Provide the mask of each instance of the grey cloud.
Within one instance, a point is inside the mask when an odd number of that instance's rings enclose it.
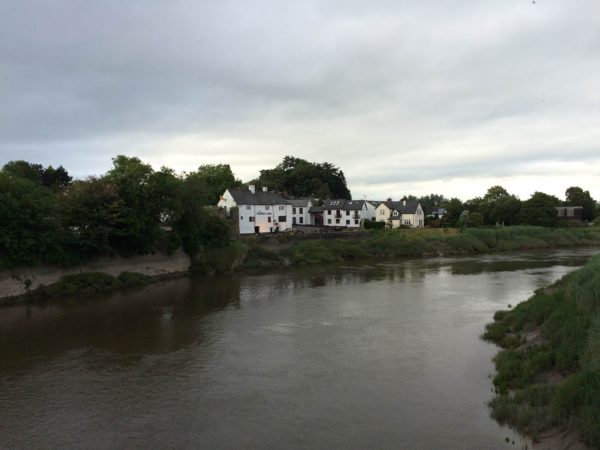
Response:
[[[136,153],[164,165],[190,164],[215,155],[215,147],[246,177],[262,163],[275,164],[286,154],[331,161],[342,167],[350,180],[363,183],[392,182],[410,159],[415,165],[409,176],[416,181],[482,174],[505,176],[516,173],[523,162],[543,161],[569,133],[569,157],[584,160],[595,151],[590,120],[576,121],[580,117],[597,118],[600,93],[597,78],[600,68],[600,4],[592,0],[568,3],[557,0],[538,0],[536,6],[526,0],[465,2],[457,1],[335,1],[277,2],[272,0],[203,2],[184,0],[167,2],[127,1],[79,2],[72,0],[13,0],[0,5],[0,152],[4,160],[19,158],[69,165],[73,172],[86,174],[100,166],[95,158],[104,157],[106,167],[115,153]],[[177,146],[164,150],[181,136],[207,146],[196,151]],[[229,149],[208,142],[236,141]],[[460,157],[447,159],[448,147]]]

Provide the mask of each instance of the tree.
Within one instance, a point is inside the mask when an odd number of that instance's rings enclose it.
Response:
[[[258,182],[258,186],[265,186],[293,197],[306,197],[351,199],[350,191],[348,190],[344,174],[339,168],[329,163],[314,163],[287,155],[280,164],[273,169],[261,170]]]
[[[540,192],[535,192],[528,200],[524,201],[520,213],[520,223],[532,225],[545,226],[556,226],[558,221],[557,216],[556,206],[560,205],[560,201],[557,197]]]
[[[62,249],[63,239],[58,206],[54,195],[35,181],[23,177],[13,176],[3,170],[0,174],[0,265],[8,266],[33,265],[44,262],[51,263],[64,263],[65,255]]]
[[[204,194],[205,185],[197,177],[189,176],[183,181],[182,188],[182,210],[181,214],[173,224],[173,228],[181,239],[184,250],[190,255],[194,256],[203,250],[226,246],[230,241],[231,231],[226,221],[212,213],[200,202],[197,199]]]
[[[203,188],[197,190],[198,198],[194,200],[199,202],[203,205],[215,205],[219,202],[220,197],[227,189],[239,186],[242,184],[240,180],[235,178],[228,164],[223,164],[213,165],[201,165],[197,171],[188,174],[187,179],[197,184],[197,186]]]
[[[68,173],[63,167],[62,165],[55,169],[51,165],[44,169],[41,176],[41,182],[43,185],[56,192],[64,189],[69,186],[72,181],[72,177]]]
[[[60,197],[63,223],[68,237],[68,245],[78,253],[87,257],[114,254],[127,234],[127,220],[128,212],[115,184],[104,178],[91,178],[74,182],[70,187],[67,195]]]
[[[161,205],[154,192],[151,182],[155,173],[150,165],[142,163],[139,158],[119,155],[113,159],[113,167],[103,178],[116,186],[118,193],[124,204],[126,211],[124,233],[115,244],[122,254],[143,254],[155,250],[160,234],[160,221]]]
[[[26,179],[35,183],[41,184],[42,177],[44,170],[43,166],[39,164],[35,164],[22,160],[17,160],[15,161],[11,161],[3,166],[2,171],[12,176],[20,178]]]
[[[429,213],[438,209],[442,207],[443,204],[448,201],[443,195],[437,194],[431,194],[424,196],[419,199],[419,202],[426,213]]]
[[[498,223],[502,223],[506,225],[511,225],[517,223],[519,214],[521,207],[521,201],[515,196],[508,193],[508,191],[501,186],[496,185],[489,188],[486,194],[481,200],[478,205],[479,211],[483,216],[484,223],[492,225]]]
[[[457,198],[452,198],[443,203],[443,207],[446,209],[446,213],[442,219],[442,224],[445,226],[454,226],[458,223],[461,213],[465,210],[465,206],[461,200]]]
[[[596,202],[590,195],[589,191],[583,191],[583,189],[579,187],[569,187],[565,193],[566,200],[565,205],[570,206],[583,206],[583,220],[593,220],[596,216],[597,210],[596,206]]]

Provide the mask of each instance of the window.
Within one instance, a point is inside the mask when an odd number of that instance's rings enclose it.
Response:
[[[292,209],[292,213],[295,214],[296,214],[296,207],[293,207]]]
[[[328,210],[327,212],[330,216],[331,214],[331,210]]]
[[[346,216],[349,216],[350,215],[350,211],[348,209],[346,212]]]
[[[336,219],[336,224],[339,224],[340,223],[340,219]]]
[[[331,219],[327,219],[327,223],[330,224],[331,224]]]
[[[279,209],[280,211],[285,210],[285,206],[281,205],[280,204]]]
[[[243,216],[240,216],[240,220],[243,220]]]
[[[346,220],[346,225],[350,225],[350,220]]]
[[[249,205],[247,205],[246,208],[247,210],[251,210],[251,206]]]
[[[404,220],[404,224],[407,225],[411,225],[411,221],[409,220]]]
[[[354,222],[356,226],[357,225],[359,224],[359,220],[355,220]]]
[[[303,214],[303,208],[299,208],[299,213],[302,214]]]
[[[294,215],[293,220],[293,224],[296,224],[296,218]]]
[[[278,218],[278,222],[286,222],[287,220],[286,216],[279,216]]]
[[[252,216],[249,217],[249,222],[254,222],[254,217]]]
[[[272,219],[271,216],[268,216],[267,219],[269,223],[273,220]]]
[[[385,216],[385,210],[383,209],[380,210],[380,215],[383,216]]]
[[[300,217],[299,219],[299,223],[302,224],[303,224],[303,217]]]
[[[270,206],[269,205],[265,205],[265,210],[270,210]]]

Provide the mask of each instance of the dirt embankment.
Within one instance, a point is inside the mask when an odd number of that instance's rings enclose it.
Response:
[[[47,286],[57,282],[62,276],[91,272],[100,272],[117,277],[123,272],[133,272],[152,277],[187,272],[191,263],[190,257],[181,249],[170,255],[158,253],[150,255],[137,256],[129,258],[117,257],[110,257],[100,258],[82,265],[68,268],[47,266],[0,271],[0,298],[12,297],[22,295],[43,285]]]

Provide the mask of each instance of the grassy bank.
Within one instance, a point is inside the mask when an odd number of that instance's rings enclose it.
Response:
[[[495,357],[496,371],[494,382],[498,395],[490,404],[493,415],[499,422],[509,424],[535,437],[542,431],[561,425],[575,428],[586,443],[595,447],[600,447],[600,256],[596,256],[582,268],[570,274],[551,286],[537,291],[534,296],[511,311],[501,311],[495,314],[494,322],[487,326],[483,338],[497,344],[504,349]]]
[[[451,256],[534,249],[600,246],[600,228],[563,228],[559,229],[525,226],[516,227],[457,229],[417,229],[373,230],[361,233],[348,232],[345,237],[338,235],[333,239],[325,235],[297,237],[287,235],[271,236],[269,240],[246,239],[234,242],[228,248],[213,250],[203,254],[194,262],[192,272],[199,273],[227,273],[235,270],[254,269],[285,265],[290,266],[322,264],[358,260],[412,257]]]
[[[341,239],[300,241],[279,252],[279,256],[286,258],[290,263],[295,265],[328,263],[355,259],[434,256],[446,256],[535,249],[600,245],[600,230],[595,228],[553,229],[540,227],[518,226],[512,227],[483,229],[479,228],[467,229],[463,231],[456,229],[384,230],[373,230],[362,239]]]

